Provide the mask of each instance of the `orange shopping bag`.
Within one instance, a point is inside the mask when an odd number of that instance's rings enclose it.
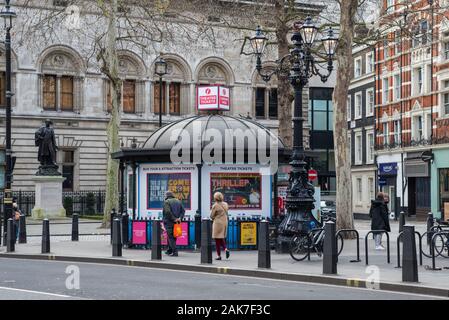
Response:
[[[175,238],[178,238],[182,236],[182,229],[181,224],[176,224],[174,225],[174,229],[173,233]]]

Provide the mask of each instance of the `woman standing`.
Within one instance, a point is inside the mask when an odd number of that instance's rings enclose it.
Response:
[[[211,214],[211,218],[213,222],[212,229],[212,238],[215,239],[216,245],[217,256],[216,260],[221,260],[221,247],[225,250],[227,260],[231,254],[227,248],[225,239],[227,235],[228,221],[228,204],[223,201],[224,198],[222,193],[216,192],[214,195],[214,199],[215,203],[212,207]]]
[[[383,230],[389,232],[391,231],[389,223],[388,210],[385,201],[384,195],[381,191],[377,195],[376,200],[372,200],[372,203],[369,215],[371,219],[371,230]],[[382,245],[382,233],[374,233],[375,245],[375,250],[386,250]]]

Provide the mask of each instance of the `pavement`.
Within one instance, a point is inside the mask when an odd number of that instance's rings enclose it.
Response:
[[[271,269],[261,269],[257,267],[258,256],[257,251],[232,251],[230,260],[215,261],[211,264],[200,264],[200,252],[190,251],[181,251],[179,257],[163,256],[162,261],[151,261],[151,250],[128,249],[124,248],[122,257],[112,257],[112,250],[109,235],[101,235],[110,231],[105,229],[98,229],[99,223],[80,224],[80,233],[85,235],[80,237],[80,242],[70,242],[70,236],[51,236],[51,254],[40,254],[41,246],[40,237],[28,237],[28,244],[17,244],[15,253],[5,253],[5,247],[0,247],[0,258],[16,258],[61,261],[86,262],[151,268],[181,271],[192,271],[213,274],[250,277],[278,280],[282,280],[363,288],[449,297],[449,270],[433,271],[425,267],[431,265],[431,259],[423,257],[423,266],[418,266],[419,276],[419,283],[408,283],[402,282],[402,269],[397,268],[396,240],[398,233],[398,222],[391,222],[392,231],[390,235],[391,263],[387,263],[387,255],[385,251],[375,251],[372,238],[368,237],[369,266],[365,264],[365,235],[370,231],[370,221],[356,221],[356,228],[359,232],[360,238],[360,262],[349,262],[356,258],[356,240],[345,240],[343,253],[339,256],[338,271],[337,275],[323,275],[323,259],[313,254],[310,261],[296,262],[287,254],[271,253]],[[449,267],[449,259],[439,257],[436,261],[438,267]],[[72,229],[63,225],[58,226],[51,224],[51,233]],[[426,228],[425,223],[419,222],[411,222],[418,232],[424,232]],[[28,227],[30,235],[42,229],[37,225]]]

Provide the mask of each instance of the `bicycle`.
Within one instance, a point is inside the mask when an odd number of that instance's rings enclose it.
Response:
[[[449,258],[449,234],[440,234],[435,236],[434,249],[435,253],[435,257],[441,256],[445,258]],[[441,219],[434,218],[434,225],[431,230],[431,231],[423,233],[422,239],[426,239],[427,236],[432,240],[433,235],[439,232],[445,231],[449,231],[449,222],[440,220]],[[426,248],[423,247],[422,252],[423,255],[429,258],[432,258],[431,245]]]
[[[301,232],[293,236],[290,242],[290,254],[293,259],[297,261],[301,261],[305,259],[309,256],[311,252],[315,251],[320,258],[323,252],[325,235],[324,228],[315,228],[306,233]],[[337,252],[338,256],[342,252],[344,243],[342,235],[338,233],[337,238]],[[327,217],[323,219],[324,222],[329,221],[334,221],[335,223],[336,219],[332,217]]]

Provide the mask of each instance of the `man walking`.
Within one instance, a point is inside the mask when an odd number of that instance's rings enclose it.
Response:
[[[178,256],[178,252],[176,246],[176,239],[174,236],[174,224],[180,223],[185,214],[185,210],[180,200],[176,199],[171,191],[167,191],[165,196],[165,200],[163,210],[163,221],[167,232],[168,240],[168,244],[169,248],[165,253],[172,256]]]

